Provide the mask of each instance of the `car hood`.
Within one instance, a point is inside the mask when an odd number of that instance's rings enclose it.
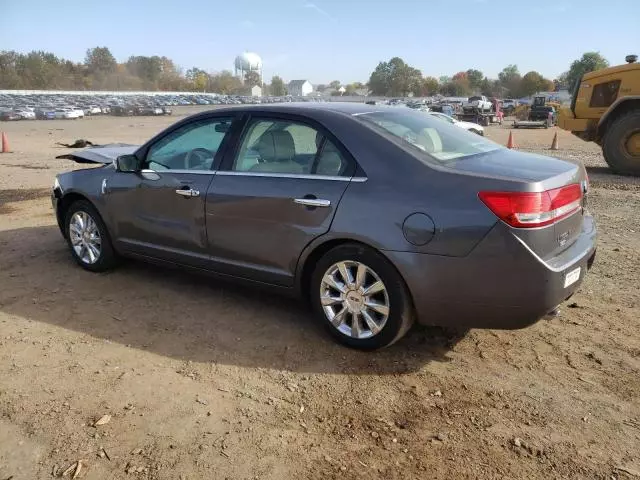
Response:
[[[56,156],[57,159],[69,159],[79,163],[88,163],[111,164],[118,156],[134,153],[140,146],[136,145],[117,143],[95,147],[87,148],[79,151]]]

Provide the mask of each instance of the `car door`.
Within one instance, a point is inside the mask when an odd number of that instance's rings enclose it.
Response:
[[[209,256],[205,218],[205,200],[207,191],[226,146],[228,134],[233,124],[233,116],[206,117],[185,123],[156,140],[139,154],[143,156],[141,172],[116,172],[108,181],[106,186],[109,208],[117,246],[127,252],[192,266],[205,267]]]
[[[297,262],[302,251],[312,240],[328,231],[337,208],[355,169],[355,163],[330,133],[303,117],[252,115],[247,121],[237,145],[229,153],[210,187],[206,201],[206,224],[209,247],[216,270],[224,273],[282,286],[292,286]]]

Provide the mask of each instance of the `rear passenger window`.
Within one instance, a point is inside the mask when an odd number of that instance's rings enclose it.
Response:
[[[295,121],[266,120],[253,120],[244,136],[236,159],[233,166],[233,171],[309,175],[339,176],[344,173],[347,164],[337,147],[320,132],[309,126]]]
[[[596,108],[607,107],[613,104],[617,97],[621,81],[619,80],[603,83],[594,86],[590,103],[590,107]]]

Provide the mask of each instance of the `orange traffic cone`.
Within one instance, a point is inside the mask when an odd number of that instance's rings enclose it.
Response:
[[[507,148],[512,149],[516,149],[517,147],[514,141],[513,136],[513,132],[510,132],[507,144]]]
[[[557,131],[554,135],[550,149],[551,150],[557,150],[559,149],[558,144],[558,136]]]
[[[1,153],[9,153],[9,145],[7,137],[5,132],[2,132],[2,148]]]

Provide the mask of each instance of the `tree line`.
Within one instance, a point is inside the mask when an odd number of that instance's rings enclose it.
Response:
[[[0,51],[0,89],[30,89],[142,91],[191,91],[214,92],[224,94],[246,94],[249,88],[259,84],[263,89],[263,94],[278,96],[286,95],[286,84],[280,76],[272,76],[270,84],[262,84],[258,72],[247,72],[243,82],[228,70],[212,73],[196,67],[184,71],[166,56],[130,56],[125,63],[118,63],[107,47],[96,47],[87,50],[84,62],[73,62],[44,51],[21,53],[13,51]],[[437,78],[423,75],[420,70],[407,64],[402,58],[395,57],[386,62],[380,62],[371,74],[368,83],[356,82],[344,85],[338,80],[316,86],[316,90],[322,92],[329,90],[332,95],[356,95],[367,93],[378,96],[429,96],[437,94],[448,96],[465,96],[476,94],[503,98],[529,96],[541,91],[553,91],[563,87],[572,87],[584,73],[607,67],[609,62],[597,52],[588,52],[572,63],[567,71],[554,80],[548,79],[534,70],[521,75],[516,65],[509,65],[500,72],[497,79],[490,79],[479,70],[473,68]]]
[[[580,58],[571,63],[567,71],[554,80],[546,78],[537,71],[530,71],[522,75],[515,64],[508,65],[499,73],[497,79],[490,79],[477,69],[470,69],[458,72],[452,76],[442,76],[438,78],[423,75],[420,70],[409,65],[401,58],[395,57],[386,62],[380,62],[370,76],[368,86],[372,95],[389,96],[430,96],[438,94],[463,97],[475,94],[501,98],[517,98],[530,96],[536,93],[546,91],[556,91],[562,88],[573,89],[578,79],[585,73],[608,67],[610,63],[597,52],[586,52]]]
[[[87,50],[84,62],[74,62],[58,57],[53,53],[42,51],[33,51],[25,54],[13,51],[0,51],[0,88],[5,89],[50,90],[102,90],[125,91],[202,91],[226,94],[244,94],[248,88],[260,84],[261,80],[257,72],[248,72],[244,83],[227,69],[213,74],[196,67],[183,71],[170,59],[164,56],[130,56],[125,63],[118,63],[107,47],[96,47]],[[283,80],[276,75],[272,80],[274,95],[286,95]]]

